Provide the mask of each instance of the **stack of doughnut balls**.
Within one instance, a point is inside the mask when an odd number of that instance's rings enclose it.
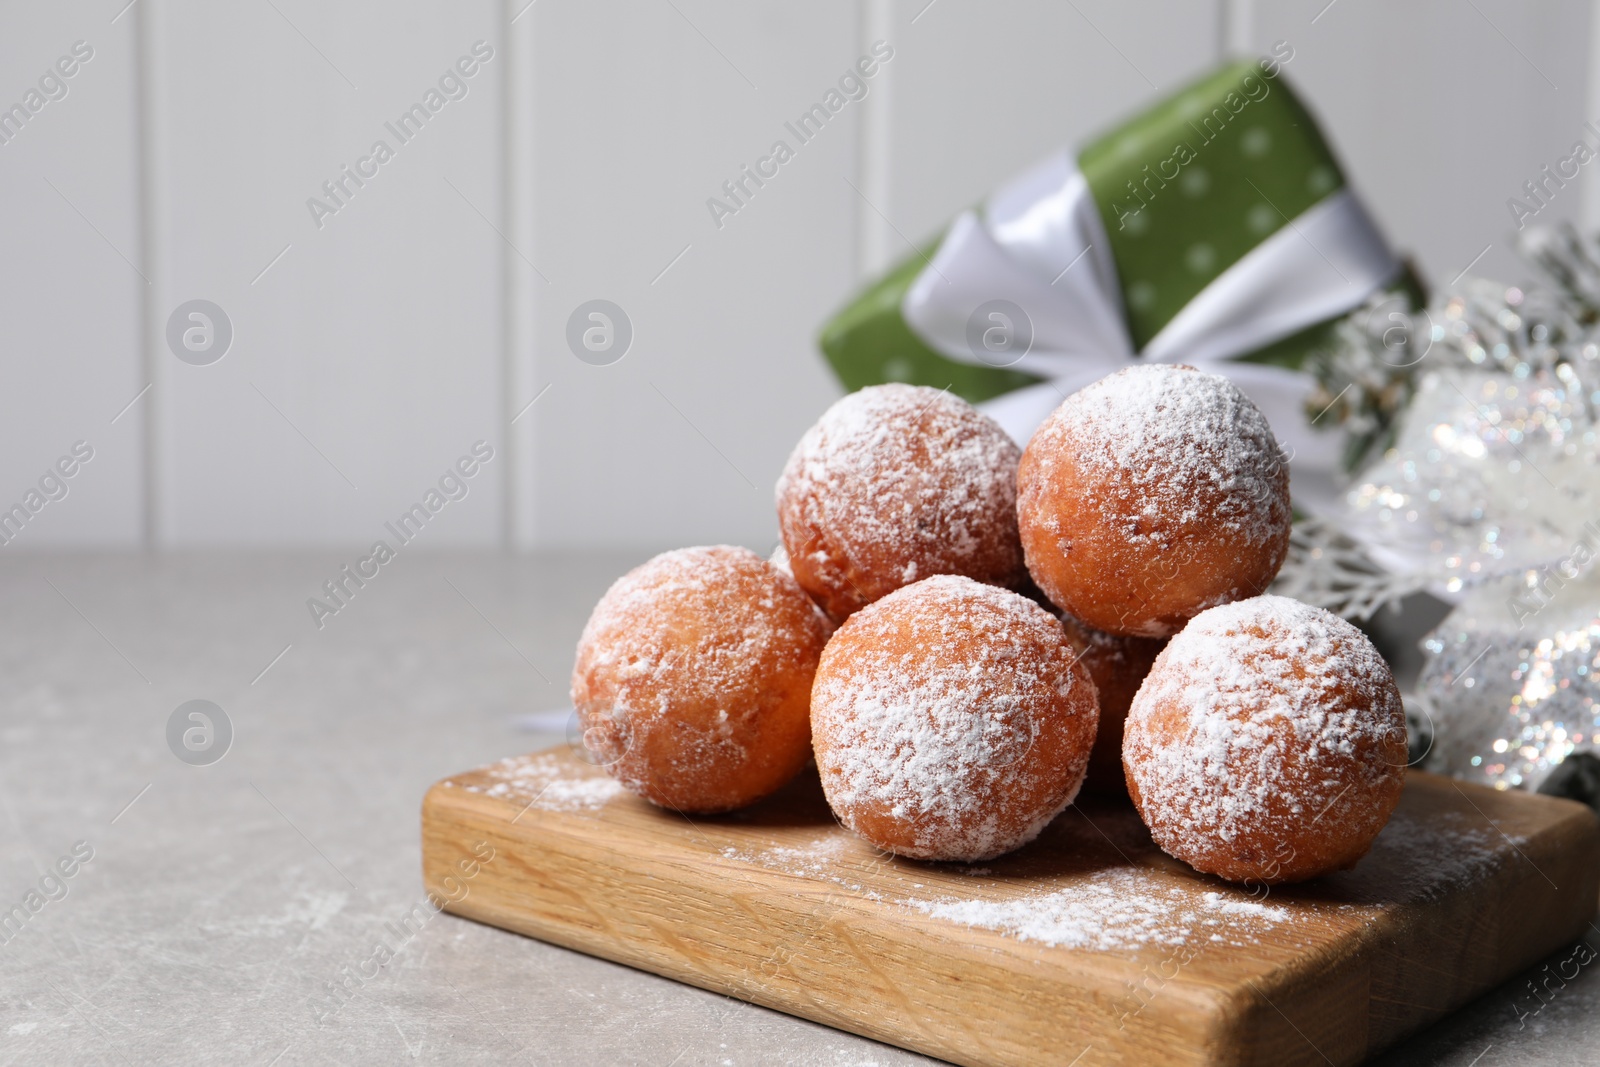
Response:
[[[1401,794],[1408,753],[1401,701],[1389,668],[1360,630],[1327,611],[1264,592],[1287,555],[1291,519],[1288,472],[1263,413],[1227,379],[1181,365],[1142,365],[1112,374],[1066,398],[1021,451],[994,421],[946,391],[895,384],[866,388],[835,403],[795,447],[775,490],[783,547],[769,560],[735,546],[689,548],[661,554],[615,582],[595,609],[579,643],[572,688],[586,747],[622,784],[655,804],[687,814],[731,811],[771,795],[814,760],[830,807],[843,824],[882,850],[929,861],[989,860],[1032,841],[1084,788],[1128,795],[1160,848],[1198,869],[1233,881],[1294,882],[1355,865],[1387,821]]]

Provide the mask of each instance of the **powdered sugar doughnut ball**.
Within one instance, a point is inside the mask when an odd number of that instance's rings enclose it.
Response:
[[[794,577],[837,621],[902,586],[936,574],[957,574],[1013,588],[1026,578],[1016,521],[1016,471],[1020,450],[997,424],[961,399],[931,388],[891,384],[862,389],[836,402],[798,442],[778,482],[776,494],[780,528]]]
[[[1129,792],[1159,847],[1196,868],[1232,880],[1271,884],[1298,881],[1353,866],[1366,852],[1399,801],[1408,757],[1402,701],[1387,664],[1360,630],[1327,611],[1279,596],[1262,596],[1207,610],[1194,618],[1163,650],[1134,700],[1127,720],[1123,752]]]
[[[1023,596],[960,576],[936,576],[899,589],[849,617],[825,648],[812,692],[813,745],[827,800],[842,823],[878,847],[918,859],[973,861],[995,857],[1029,842],[1074,798],[1083,780],[1098,716],[1094,687],[1053,615]]]
[[[1055,605],[1093,627],[1123,635],[1167,636],[1205,608],[1261,593],[1277,573],[1287,553],[1291,518],[1288,473],[1267,421],[1258,408],[1229,380],[1184,366],[1155,364],[1121,370],[1071,395],[1041,426],[1024,451],[1019,470],[1019,528],[1030,574]]]
[[[1122,757],[1124,722],[1133,699],[1167,639],[1118,636],[1094,629],[1067,615],[1061,619],[1069,641],[1095,684],[1099,709],[1098,730],[1090,758],[1085,788],[1093,793],[1126,796],[1126,785]]]
[[[682,549],[659,555],[616,581],[596,607],[581,637],[572,682],[572,698],[584,730],[584,745],[628,788],[656,804],[686,812],[718,812],[745,806],[777,790],[798,772],[810,757],[808,704],[813,675],[826,640],[825,619],[791,577],[745,548],[717,546]]]

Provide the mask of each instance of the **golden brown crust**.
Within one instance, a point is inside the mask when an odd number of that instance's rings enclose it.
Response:
[[[920,859],[973,861],[990,858],[1025,844],[1071,801],[1082,782],[1098,716],[1094,686],[1053,616],[1022,596],[959,576],[939,576],[905,587],[856,613],[842,625],[824,651],[812,695],[813,742],[824,791],[842,823],[881,848]]]
[[[585,744],[624,785],[658,805],[686,812],[719,812],[750,804],[783,786],[810,758],[809,697],[814,672],[826,639],[826,621],[790,576],[745,548],[717,546],[664,553],[619,579],[598,604],[580,640],[571,693],[583,727]]]
[[[1287,469],[1261,412],[1228,380],[1177,365],[1155,365],[1122,370],[1073,394],[1040,427],[1025,450],[1018,469],[1019,532],[1031,577],[1058,608],[1100,630],[1130,636],[1167,637],[1203,609],[1263,592],[1286,558],[1291,517]]]
[[[1134,700],[1125,728],[1124,761],[1129,792],[1158,846],[1197,869],[1232,880],[1271,884],[1299,881],[1352,866],[1365,854],[1399,801],[1408,759],[1402,702],[1388,667],[1361,631],[1328,612],[1286,598],[1263,596],[1212,609],[1196,617],[1161,653]]]
[[[797,444],[779,481],[776,494],[780,530],[794,577],[838,621],[898,588],[934,574],[958,574],[1013,589],[1027,580],[1016,523],[1016,466],[1021,452],[1000,427],[966,402],[941,390],[903,385],[883,385],[862,390],[838,401]]]

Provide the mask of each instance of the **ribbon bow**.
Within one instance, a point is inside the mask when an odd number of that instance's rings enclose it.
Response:
[[[1022,371],[1046,379],[979,405],[1022,444],[1064,397],[1100,377],[1142,361],[1181,362],[1229,377],[1264,411],[1290,458],[1296,504],[1329,504],[1335,499],[1339,441],[1313,429],[1302,405],[1313,384],[1308,374],[1280,366],[1240,361],[1235,358],[1353,309],[1403,271],[1357,196],[1343,185],[1283,225],[1209,282],[1138,351],[1130,339],[1116,262],[1091,190],[1073,155],[1063,150],[993,193],[980,212],[969,209],[954,221],[938,249],[904,296],[900,309],[905,323],[926,345],[954,360]]]

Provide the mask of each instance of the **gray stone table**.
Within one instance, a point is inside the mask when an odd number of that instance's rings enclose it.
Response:
[[[636,556],[401,555],[317,629],[305,601],[354,556],[329,554],[149,556],[2,554],[0,576],[0,912],[21,905],[29,916],[0,943],[0,1064],[305,1064],[484,1063],[884,1065],[931,1062],[913,1054],[446,915],[435,918],[337,1012],[319,1019],[328,985],[367,960],[380,933],[421,899],[417,810],[425,788],[440,777],[503,756],[557,743],[574,641],[595,598]],[[1512,981],[1382,1060],[1387,1064],[1600,1063],[1600,966],[1590,966],[1520,1025],[1512,1006],[1525,987]],[[179,705],[201,698],[221,706],[234,730],[230,749],[217,763],[188,766],[168,747],[167,722]],[[93,859],[54,874],[75,848]]]

